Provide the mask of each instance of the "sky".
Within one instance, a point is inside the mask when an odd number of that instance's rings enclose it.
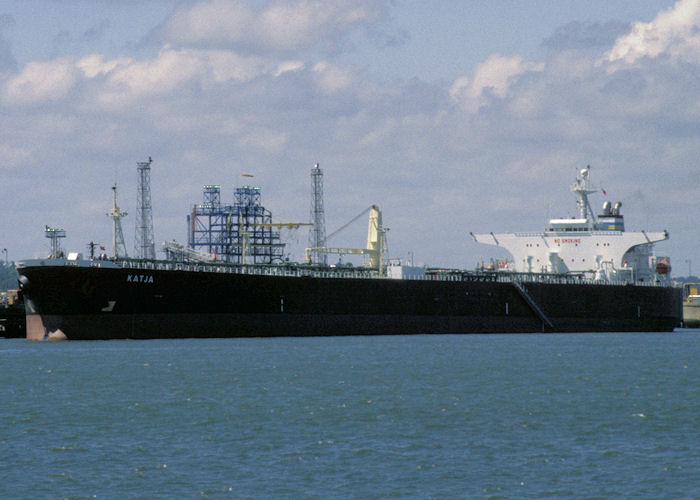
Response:
[[[389,255],[421,264],[471,268],[483,260],[507,255],[501,250],[473,242],[469,232],[541,231],[549,218],[576,215],[575,197],[569,190],[578,169],[590,164],[593,183],[607,191],[590,196],[595,210],[607,199],[621,202],[627,230],[669,230],[671,240],[656,245],[656,255],[670,256],[674,276],[700,273],[698,202],[700,189],[700,0],[533,1],[303,0],[0,0],[0,243],[12,261],[48,255],[44,226],[66,229],[65,250],[86,253],[90,240],[111,248],[111,187],[117,183],[126,247],[133,254],[136,206],[136,163],[152,156],[151,185],[155,240],[187,242],[186,215],[201,201],[203,185],[220,184],[224,203],[233,203],[233,189],[246,183],[262,187],[262,200],[277,222],[308,222],[311,199],[310,169],[318,162],[323,169],[326,228],[329,234],[372,204],[380,205],[388,232]],[[366,221],[350,226],[327,244],[359,248],[366,243]],[[309,233],[304,228],[284,233],[292,260],[302,260]]]

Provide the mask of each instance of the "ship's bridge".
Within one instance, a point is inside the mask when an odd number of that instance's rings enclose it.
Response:
[[[654,256],[653,244],[668,239],[668,232],[626,232],[621,211],[622,203],[606,201],[603,205],[601,214],[596,218],[590,206],[588,195],[599,191],[591,186],[588,167],[580,171],[576,181],[570,188],[577,197],[578,217],[550,219],[545,231],[530,233],[471,234],[476,242],[500,246],[513,256],[504,270],[528,273],[583,273],[595,275],[596,279],[625,276],[634,281],[647,281],[658,278],[655,269],[658,259]]]
[[[588,219],[550,219],[548,227],[548,231],[553,232],[577,232],[588,231],[591,229]]]
[[[547,227],[547,232],[567,232],[565,233],[574,232],[601,231],[624,231],[624,219],[622,215],[604,215],[599,215],[598,220],[594,222],[589,219],[551,219]]]

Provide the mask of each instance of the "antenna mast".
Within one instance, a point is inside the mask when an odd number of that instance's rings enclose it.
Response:
[[[311,170],[311,176],[312,194],[311,201],[310,218],[313,224],[309,234],[309,247],[314,248],[321,248],[326,246],[325,215],[323,201],[323,172],[319,167],[318,162]],[[313,253],[311,256],[311,262],[315,264],[327,265],[327,255],[323,253]]]
[[[579,197],[577,203],[579,207],[579,218],[586,219],[591,227],[595,226],[596,219],[588,199],[588,195],[596,192],[599,190],[591,188],[589,176],[590,165],[585,168],[580,170],[577,176],[576,182],[571,186],[570,190]]]
[[[113,256],[115,259],[119,257],[128,257],[124,240],[120,219],[127,215],[126,211],[121,212],[117,204],[117,186],[116,184],[112,187],[113,193],[113,206],[112,211],[106,214],[109,217],[113,219]]]
[[[51,239],[51,253],[49,258],[56,259],[63,257],[63,252],[61,248],[59,239],[67,237],[65,230],[57,228],[53,228],[46,225],[45,228],[45,237]]]
[[[155,249],[151,200],[150,177],[150,167],[152,160],[150,156],[147,162],[137,162],[138,179],[137,194],[137,208],[136,221],[135,244],[135,252],[137,257],[145,259],[155,259]]]

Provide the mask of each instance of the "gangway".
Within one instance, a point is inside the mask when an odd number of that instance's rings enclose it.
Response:
[[[524,286],[521,282],[517,280],[513,280],[512,283],[513,285],[526,302],[542,321],[543,323],[543,332],[545,323],[551,330],[555,330],[553,324],[549,318],[548,318],[528,292]]]

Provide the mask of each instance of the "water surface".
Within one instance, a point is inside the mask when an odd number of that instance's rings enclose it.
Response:
[[[0,498],[236,498],[414,497],[419,498],[587,498],[700,498],[700,452],[696,443],[700,425],[700,331],[680,330],[674,333],[612,334],[470,335],[371,337],[120,341],[32,343],[20,339],[0,340]]]

